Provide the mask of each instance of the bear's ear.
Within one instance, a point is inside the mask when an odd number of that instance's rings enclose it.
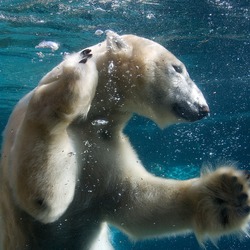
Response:
[[[121,36],[120,36],[116,33],[110,30],[108,30],[107,29],[106,34],[107,50],[111,52],[116,53],[122,50],[126,50],[130,48],[129,47],[127,43],[123,40]]]

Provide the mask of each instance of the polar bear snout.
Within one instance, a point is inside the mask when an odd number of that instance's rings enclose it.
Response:
[[[187,121],[193,122],[194,121],[199,120],[205,117],[209,114],[210,111],[208,105],[204,104],[200,105],[202,104],[195,103],[192,105],[187,105],[186,103],[182,102],[181,103],[177,103],[173,104],[172,109],[176,116],[183,119]]]
[[[198,118],[199,116],[201,120],[202,118],[208,116],[210,112],[209,106],[207,105],[201,105],[203,106],[199,106],[198,109],[199,113],[198,114]]]
[[[179,84],[171,94],[172,107],[172,111],[177,118],[178,120],[182,120],[191,122],[199,120],[207,116],[210,112],[210,110],[206,100],[202,92],[195,83],[191,80],[189,76],[185,77],[187,78],[182,78],[182,81],[179,81]]]

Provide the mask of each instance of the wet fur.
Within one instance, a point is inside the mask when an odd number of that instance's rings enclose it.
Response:
[[[11,116],[5,130],[1,164],[0,189],[3,249],[92,249],[112,249],[107,237],[106,223],[110,223],[136,239],[193,231],[200,242],[207,237],[216,237],[246,229],[249,221],[249,196],[248,175],[231,166],[224,166],[201,175],[201,177],[184,181],[165,179],[153,176],[145,170],[122,130],[134,112],[149,117],[162,127],[182,120],[173,113],[171,103],[189,103],[192,98],[203,108],[206,104],[204,97],[191,80],[183,64],[163,47],[149,40],[130,35],[121,37],[110,31],[105,42],[69,56],[42,79],[37,87],[19,102]],[[98,126],[92,124],[100,119],[108,122]],[[196,106],[191,106],[189,112],[195,110]]]

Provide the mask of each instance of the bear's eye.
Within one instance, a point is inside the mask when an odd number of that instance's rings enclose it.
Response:
[[[176,72],[181,74],[183,71],[181,66],[173,65],[172,65],[174,69]]]

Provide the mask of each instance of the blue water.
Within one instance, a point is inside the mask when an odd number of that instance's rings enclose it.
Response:
[[[250,130],[249,126],[250,122],[250,81],[249,62],[250,49],[249,0],[136,0],[69,1],[27,0],[22,1],[0,0],[0,130],[3,130],[12,109],[16,102],[26,93],[36,86],[40,78],[53,67],[62,60],[64,53],[72,52],[104,40],[104,35],[96,35],[95,31],[99,29],[104,31],[108,29],[114,30],[120,34],[131,33],[153,39],[165,46],[185,63],[191,76],[203,91],[211,109],[211,116],[197,123],[174,125],[163,131],[159,129],[149,120],[136,116],[125,129],[147,169],[157,175],[179,179],[186,179],[198,175],[201,165],[205,163],[219,164],[217,162],[236,161],[241,169],[250,169]],[[193,235],[189,235],[173,238],[152,240],[136,243],[130,242],[128,238],[116,230],[113,230],[113,240],[118,249],[127,250],[167,249],[190,250],[200,249]],[[219,249],[250,249],[250,240],[243,236],[243,241],[233,238],[224,238],[218,243]],[[50,40],[60,44],[59,50],[54,51],[47,48],[35,48],[42,40]],[[212,244],[208,242],[207,249],[216,249]]]

